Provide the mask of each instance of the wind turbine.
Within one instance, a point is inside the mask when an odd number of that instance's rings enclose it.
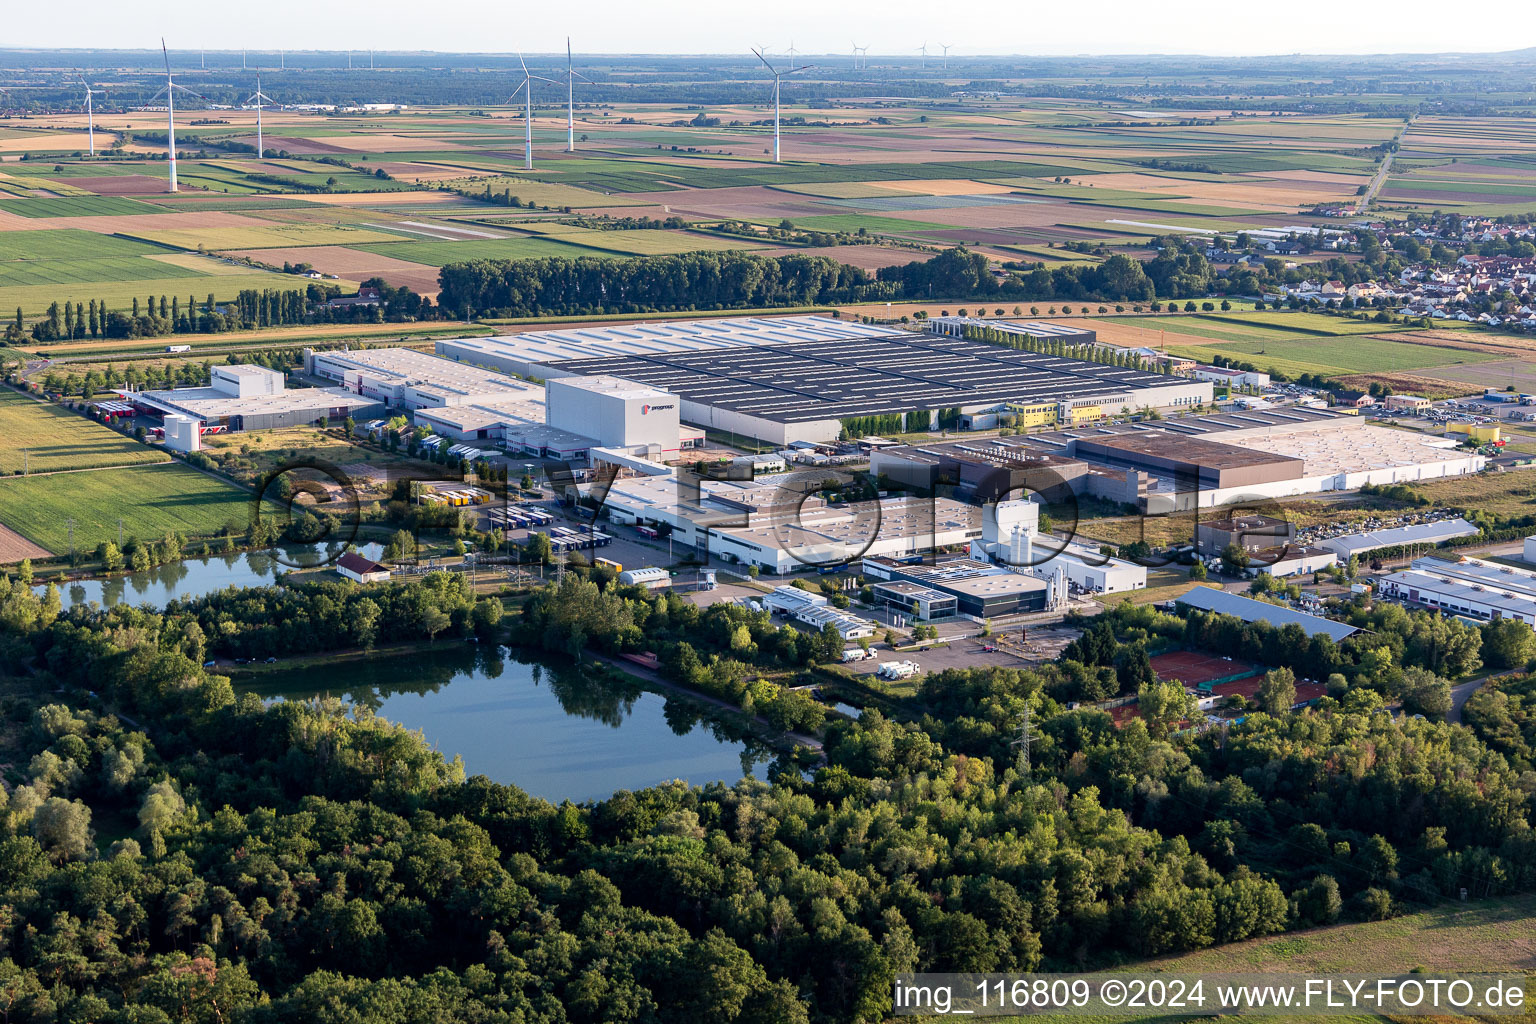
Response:
[[[567,152],[575,152],[573,88],[575,78],[579,78],[591,85],[591,80],[580,74],[574,72],[572,60],[570,39],[568,36],[567,40],[568,62],[568,116],[567,120],[568,136]]]
[[[928,55],[927,52],[927,45],[925,41],[918,49],[919,54],[922,58],[926,59]]]
[[[535,79],[558,85],[555,81],[539,76],[532,76],[527,70],[525,61],[519,53],[519,59],[525,79],[508,99],[509,103],[516,98],[519,92],[523,92],[525,96],[525,149],[524,170],[533,170],[531,81]]]
[[[86,101],[88,120],[88,132],[90,156],[95,157],[93,113],[92,100],[94,92],[82,76],[81,80],[86,92]]]
[[[168,54],[164,39],[162,37],[162,52],[165,64],[167,79],[166,87],[162,91],[167,100],[168,112],[168,150],[169,168],[168,191],[174,193],[178,191],[174,126],[174,96],[177,89],[203,99],[204,97],[192,90],[174,83],[169,65]],[[151,102],[161,94],[157,93]]]
[[[286,66],[285,59],[285,51],[280,49],[280,70],[285,70]]]
[[[947,54],[949,49],[952,48],[950,44],[941,44],[943,52],[943,69],[947,71]]]
[[[242,52],[242,70],[247,70],[247,51],[243,47]]]
[[[793,59],[797,52],[792,39],[786,52],[787,56]]]
[[[852,43],[853,61],[853,66],[854,70],[858,70],[861,66],[867,68],[867,54],[868,46],[860,46],[856,42]],[[862,64],[860,59],[862,55],[863,59]]]
[[[258,73],[256,91],[245,101],[248,103],[255,100],[258,117],[258,130],[257,159],[261,161],[264,157],[262,110],[262,101],[270,103],[275,102],[261,91],[260,77]]]
[[[773,162],[780,163],[780,89],[782,77],[810,69],[809,65],[787,70],[781,72],[773,67],[759,49],[753,51],[770,71],[773,75],[774,81],[773,95],[774,101],[774,129]]]

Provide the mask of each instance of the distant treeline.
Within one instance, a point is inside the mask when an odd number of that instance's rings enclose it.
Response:
[[[447,265],[440,271],[440,307],[480,315],[513,316],[773,307],[850,301],[895,295],[891,285],[878,282],[862,269],[839,263],[830,257],[798,254],[769,257],[740,252],[711,252],[661,256],[644,259],[589,257],[477,261]]]
[[[954,247],[929,260],[880,269],[876,275],[825,256],[794,254],[772,257],[743,252],[693,253],[637,259],[600,257],[517,259],[448,264],[440,272],[440,305],[446,310],[484,316],[574,315],[757,308],[859,301],[995,299],[1008,300],[1150,301],[1155,298],[1184,298],[1208,294],[1216,280],[1211,267],[1199,253],[1169,251],[1143,263],[1119,254],[1095,265],[1037,266],[1024,273],[996,276],[982,255]]]

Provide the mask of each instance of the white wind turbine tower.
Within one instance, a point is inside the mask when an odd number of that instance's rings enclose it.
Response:
[[[166,87],[162,91],[167,100],[168,112],[168,152],[169,168],[168,191],[173,193],[178,191],[174,126],[174,96],[177,89],[203,99],[201,94],[173,82],[165,42],[162,37],[162,51],[166,69],[167,81]],[[157,93],[151,102],[161,94]]]
[[[90,156],[95,157],[93,113],[92,98],[95,91],[90,88],[88,83],[82,76],[81,81],[86,93],[86,103],[88,119],[88,135]]]
[[[524,80],[509,98],[509,103],[516,98],[519,92],[523,92],[525,96],[525,149],[524,170],[533,170],[531,81],[535,79],[558,85],[555,81],[539,76],[532,76],[527,70],[525,62],[519,53],[519,60],[524,76]]]
[[[926,59],[928,55],[927,52],[927,45],[925,41],[918,49],[919,54],[921,58]]]
[[[786,52],[787,56],[793,59],[797,52],[792,39]]]
[[[781,81],[782,77],[810,69],[809,65],[783,71],[777,70],[769,63],[761,50],[753,51],[770,71],[773,75],[774,127],[773,162],[780,163],[780,101]]]
[[[260,75],[258,73],[256,91],[245,101],[249,103],[255,101],[258,118],[257,127],[258,131],[257,160],[264,159],[263,126],[262,118],[263,102],[271,103],[275,102],[261,91]]]
[[[947,54],[952,45],[949,44],[941,44],[943,52],[943,69],[947,71]]]
[[[580,78],[585,82],[592,84],[590,79],[578,73],[574,72],[571,51],[570,37],[567,41],[568,71],[568,105],[567,116],[568,142],[566,152],[575,152],[573,89],[575,79]]]
[[[853,66],[854,70],[858,70],[861,66],[867,69],[867,54],[868,46],[859,46],[855,41],[852,45],[853,55]],[[863,59],[861,64],[861,56]]]

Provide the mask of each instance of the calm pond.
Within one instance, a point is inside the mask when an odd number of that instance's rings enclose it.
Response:
[[[716,780],[732,783],[747,775],[764,779],[775,752],[704,716],[697,704],[647,691],[624,679],[596,678],[573,667],[524,662],[506,648],[463,645],[445,650],[262,673],[259,677],[236,678],[237,689],[269,698],[300,699],[334,695],[423,734],[445,757],[462,756],[468,775],[480,774],[552,801],[604,799],[618,789],[636,790],[678,778],[698,786]]]
[[[159,607],[174,599],[199,597],[232,586],[264,586],[272,583],[279,573],[291,571],[297,567],[319,565],[342,550],[338,545],[288,545],[280,549],[216,555],[170,563],[147,571],[108,578],[67,582],[60,585],[60,595],[65,609],[94,601],[107,608],[124,602],[131,605],[148,604]],[[382,545],[370,543],[358,547],[363,556],[376,559],[382,554]]]

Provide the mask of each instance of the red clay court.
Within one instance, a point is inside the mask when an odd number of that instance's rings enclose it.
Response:
[[[1177,680],[1192,687],[1205,683],[1229,682],[1259,674],[1260,670],[1257,665],[1238,659],[1229,659],[1210,654],[1186,650],[1162,653],[1150,658],[1151,666],[1159,678],[1165,680]]]

